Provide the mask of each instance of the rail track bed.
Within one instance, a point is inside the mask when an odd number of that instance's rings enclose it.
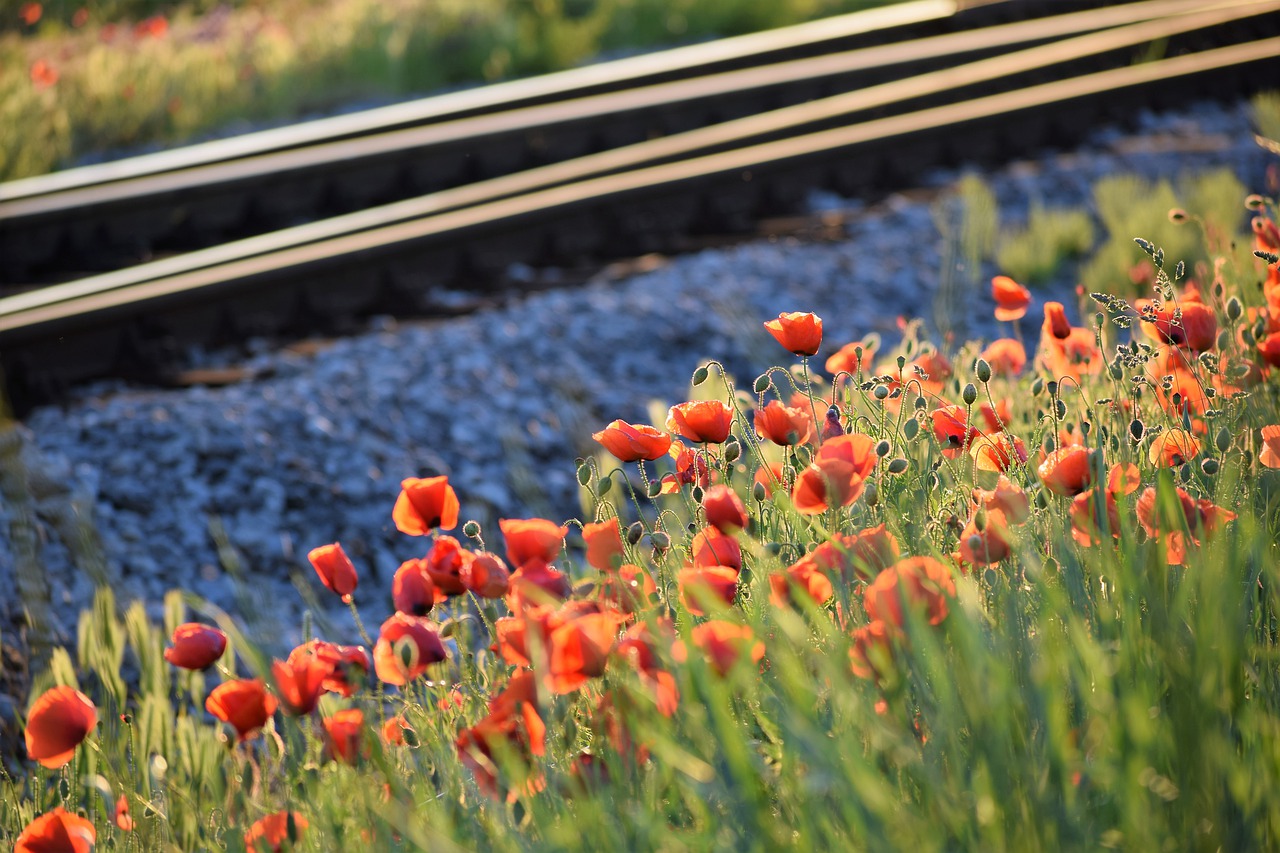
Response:
[[[247,144],[184,170],[173,161],[116,166],[113,179],[67,176],[44,184],[0,185],[0,245],[7,246],[0,302],[0,359],[10,396],[21,410],[86,379],[109,375],[155,380],[179,365],[184,349],[262,335],[294,335],[346,328],[372,314],[431,314],[442,291],[487,292],[507,284],[512,265],[589,268],[648,253],[669,254],[730,235],[754,234],[760,220],[793,217],[813,188],[866,197],[910,185],[928,168],[999,163],[1012,156],[1073,144],[1099,122],[1125,120],[1142,108],[1174,105],[1195,97],[1244,94],[1280,81],[1280,2],[1245,0],[1212,4],[1150,0],[1081,12],[1077,3],[1068,14],[1009,22],[1014,4],[992,2],[945,18],[931,4],[908,4],[922,20],[876,24],[873,47],[868,32],[767,52],[762,66],[740,57],[653,74],[622,75],[626,81],[527,95],[511,110],[444,108],[408,127],[384,118],[392,129],[266,144],[257,153]],[[106,271],[64,281],[69,269],[87,264]],[[135,262],[177,248],[173,257]],[[282,222],[323,217],[282,229]]]

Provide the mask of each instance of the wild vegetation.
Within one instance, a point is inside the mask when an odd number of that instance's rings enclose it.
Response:
[[[175,589],[160,626],[104,588],[80,621],[77,648],[56,653],[30,696],[22,771],[0,781],[0,830],[22,850],[151,849],[754,849],[1274,849],[1280,836],[1280,553],[1280,232],[1275,198],[1248,196],[1251,235],[1215,221],[1214,194],[1194,195],[1142,225],[1188,254],[1182,258],[1144,236],[1132,243],[1151,276],[1138,284],[1117,251],[1107,286],[1074,305],[1046,302],[1038,340],[1024,344],[1019,325],[1032,293],[1007,275],[991,282],[991,306],[1011,335],[943,353],[910,320],[897,346],[823,340],[821,318],[798,311],[765,323],[782,358],[743,386],[713,362],[695,368],[688,401],[664,409],[652,424],[600,424],[600,455],[580,461],[583,519],[506,519],[494,531],[466,521],[447,477],[410,478],[387,500],[397,529],[421,540],[423,557],[401,565],[390,591],[367,589],[361,569],[319,530],[309,559],[331,595],[387,600],[387,620],[375,631],[307,639],[280,660],[257,646],[238,618]]]

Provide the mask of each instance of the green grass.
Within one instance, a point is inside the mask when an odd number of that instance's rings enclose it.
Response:
[[[1007,230],[1001,235],[995,260],[1002,271],[1024,285],[1035,285],[1047,283],[1065,261],[1082,257],[1092,248],[1094,239],[1094,226],[1087,212],[1077,209],[1056,209],[1033,205],[1025,228]]]
[[[514,793],[510,801],[485,797],[453,747],[459,730],[476,724],[513,672],[489,648],[488,624],[507,613],[504,604],[457,597],[432,615],[453,643],[450,660],[401,691],[372,685],[348,700],[326,697],[320,715],[351,705],[365,710],[369,756],[353,767],[326,760],[317,718],[275,716],[266,735],[236,748],[200,708],[213,683],[236,673],[266,676],[268,657],[237,619],[178,591],[168,596],[164,625],[150,624],[138,603],[122,608],[105,588],[81,620],[75,653],[57,652],[32,694],[54,683],[78,685],[99,704],[100,724],[64,770],[24,766],[22,775],[0,780],[0,832],[11,838],[35,816],[62,804],[95,820],[100,846],[128,850],[242,849],[244,829],[263,814],[295,809],[309,822],[297,849],[694,850],[846,849],[979,850],[1273,850],[1280,835],[1280,470],[1261,465],[1259,427],[1280,422],[1280,383],[1274,375],[1240,395],[1225,386],[1214,358],[1188,358],[1191,381],[1222,389],[1206,409],[1185,413],[1161,407],[1146,374],[1152,347],[1122,300],[1110,302],[1100,334],[1111,352],[1131,327],[1136,341],[1126,356],[1075,383],[1041,373],[985,382],[974,372],[974,349],[952,353],[958,374],[942,382],[941,398],[890,380],[919,350],[912,337],[862,384],[837,383],[842,422],[886,446],[858,500],[818,515],[800,515],[782,487],[767,499],[751,483],[758,466],[773,461],[803,472],[815,449],[763,446],[748,428],[748,407],[808,386],[790,359],[765,370],[746,392],[713,363],[696,372],[692,397],[727,401],[735,410],[733,454],[712,448],[718,478],[736,488],[752,515],[736,602],[713,615],[748,627],[765,648],[760,665],[741,660],[721,678],[692,642],[692,629],[707,620],[688,611],[675,581],[703,519],[692,487],[649,500],[647,484],[671,466],[663,459],[642,469],[601,456],[582,461],[584,520],[618,517],[642,530],[624,557],[652,572],[660,596],[641,621],[669,615],[689,654],[681,663],[671,642],[657,643],[657,658],[680,689],[679,711],[665,718],[634,668],[620,657],[578,692],[538,700],[547,729],[546,755],[527,762],[517,747],[495,755],[496,771]],[[856,677],[849,664],[853,630],[868,624],[861,582],[835,578],[830,602],[771,603],[769,578],[828,537],[883,524],[902,544],[902,556],[934,556],[949,565],[957,593],[937,627],[911,609],[877,681]],[[929,411],[944,402],[958,403],[974,423],[977,404],[1004,399],[1013,405],[1008,431],[1024,441],[1030,457],[1006,474],[1032,501],[1028,520],[1014,527],[1009,557],[964,571],[950,560],[965,524],[992,524],[992,514],[972,510],[972,490],[995,481],[966,455],[948,456],[933,433]],[[1116,537],[1086,548],[1073,540],[1070,500],[1044,487],[1037,453],[1068,435],[1084,436],[1096,479],[1117,463],[1138,466],[1142,489],[1156,488],[1159,539],[1141,532],[1132,495],[1120,496]],[[194,675],[169,668],[161,653],[171,629],[194,614],[227,630],[233,651],[212,672]],[[1223,291],[1205,294],[1224,330],[1222,360],[1255,357],[1229,299],[1258,308],[1262,262],[1223,266]],[[1149,461],[1154,434],[1193,423],[1202,448],[1185,464],[1163,469]],[[1174,487],[1239,514],[1213,535],[1185,521]],[[411,747],[381,746],[375,724],[403,712],[417,732]],[[572,551],[556,561],[578,581],[575,597],[590,598],[601,577]],[[1168,565],[1163,535],[1170,532],[1203,540],[1181,565]],[[110,824],[114,799],[127,794],[138,827],[126,834]],[[1173,254],[1152,259],[1161,288],[1172,288]],[[600,700],[606,693],[628,736],[600,722]],[[604,771],[576,776],[572,768],[585,750]],[[1196,182],[1189,194],[1211,213],[1215,194]],[[1162,209],[1138,233],[1156,234],[1167,220]],[[518,781],[542,775],[546,789],[527,792]],[[478,531],[494,548],[497,531]]]

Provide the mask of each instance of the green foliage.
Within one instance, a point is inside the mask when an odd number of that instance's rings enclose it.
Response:
[[[1065,260],[1083,257],[1093,247],[1094,231],[1092,220],[1086,211],[1077,209],[1051,209],[1033,204],[1025,228],[1006,230],[1000,237],[996,260],[999,269],[1023,285],[1043,284],[1049,281]]]
[[[1256,94],[1251,101],[1252,112],[1254,121],[1260,135],[1274,141],[1280,141],[1280,92],[1273,91]]]

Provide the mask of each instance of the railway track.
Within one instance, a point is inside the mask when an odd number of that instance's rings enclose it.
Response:
[[[433,290],[443,287],[495,287],[510,264],[573,264],[682,248],[691,234],[746,231],[757,217],[795,213],[809,187],[826,186],[848,194],[901,186],[917,168],[962,162],[992,162],[1026,149],[1073,143],[1094,122],[1203,93],[1238,92],[1278,82],[1280,0],[1218,3],[1148,2],[934,36],[924,44],[944,48],[942,64],[912,65],[901,45],[838,53],[844,74],[894,66],[898,75],[880,82],[743,116],[431,192],[396,202],[76,281],[0,298],[0,359],[11,395],[20,406],[49,398],[68,383],[109,373],[152,373],[186,344],[295,332],[374,312],[409,313],[430,310]],[[625,89],[623,97],[661,109],[651,89],[699,82],[693,79]],[[1133,55],[1154,43],[1164,45],[1169,58],[1132,66]],[[407,132],[437,132],[455,122],[440,122]],[[793,70],[810,59],[778,63]]]

